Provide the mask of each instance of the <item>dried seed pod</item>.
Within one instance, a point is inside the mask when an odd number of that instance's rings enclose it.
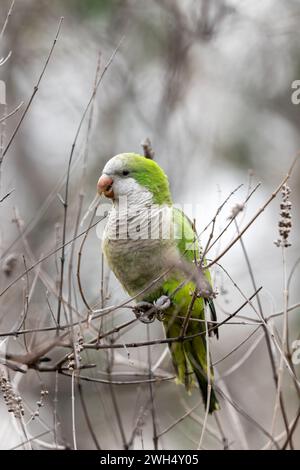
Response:
[[[278,247],[284,247],[286,248],[292,245],[289,241],[289,236],[291,231],[292,225],[292,218],[291,211],[292,205],[289,199],[291,192],[290,188],[285,184],[282,188],[281,192],[282,200],[280,207],[280,218],[278,224],[279,238],[273,243]]]
[[[3,372],[0,371],[0,389],[3,394],[3,398],[6,405],[9,413],[13,413],[16,418],[21,418],[24,414],[24,408],[23,404],[22,397],[16,394],[9,380],[4,376]]]

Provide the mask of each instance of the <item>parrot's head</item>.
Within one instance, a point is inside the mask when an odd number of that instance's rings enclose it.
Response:
[[[105,166],[102,174],[98,181],[98,193],[103,194],[114,201],[118,201],[120,197],[126,197],[131,201],[136,203],[140,201],[160,205],[164,204],[171,205],[172,203],[167,176],[157,163],[152,160],[133,153],[124,153],[115,156],[108,161]]]

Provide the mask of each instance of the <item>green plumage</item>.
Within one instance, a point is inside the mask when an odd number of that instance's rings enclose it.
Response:
[[[213,320],[216,319],[215,310],[211,299],[204,299],[195,295],[196,284],[192,276],[187,275],[186,268],[195,273],[195,261],[199,261],[201,255],[197,242],[197,238],[191,223],[183,212],[173,207],[167,178],[162,170],[155,162],[134,154],[122,154],[109,161],[103,171],[112,177],[117,191],[118,180],[124,172],[138,184],[142,191],[146,188],[151,197],[152,203],[157,205],[169,214],[171,227],[169,239],[142,239],[110,240],[108,234],[108,228],[115,220],[118,201],[114,201],[114,208],[109,218],[103,245],[104,251],[110,266],[121,283],[130,295],[136,295],[145,290],[136,300],[141,301],[153,302],[163,295],[167,295],[171,301],[171,305],[164,313],[163,322],[167,338],[174,338],[181,337],[185,327],[185,336],[197,335],[189,340],[170,342],[169,347],[177,377],[177,382],[184,384],[189,393],[197,381],[206,405],[207,400],[207,362],[205,316],[205,303],[209,306]],[[169,258],[172,262],[178,260],[178,264],[149,289],[146,288],[152,281],[160,276],[170,265]],[[209,412],[213,412],[219,408],[218,402],[213,389],[211,389]],[[211,279],[208,269],[204,273],[207,284],[211,285]],[[132,201],[132,186],[128,180],[129,201]],[[136,203],[140,211],[144,210],[137,194]],[[184,262],[185,270],[180,269],[180,260]],[[123,179],[121,187],[126,193],[126,186]],[[211,367],[210,371],[211,383],[213,383],[213,371]],[[189,321],[185,326],[185,318],[189,313]],[[145,211],[149,203],[145,204]]]
[[[207,358],[204,313],[205,305],[205,299],[197,297],[192,303],[192,299],[196,286],[194,282],[186,282],[186,277],[177,271],[174,275],[170,274],[169,279],[164,282],[160,288],[150,294],[143,297],[143,300],[152,301],[164,294],[170,297],[172,302],[171,307],[165,312],[165,316],[163,322],[165,328],[166,336],[170,338],[178,337],[182,336],[185,315],[190,311],[190,318],[185,332],[185,336],[199,335],[190,340],[178,342],[174,342],[169,345],[170,351],[177,376],[177,382],[185,385],[186,391],[191,392],[195,382],[195,376],[198,383],[205,405],[207,401]],[[184,213],[177,209],[173,209],[174,225],[178,235],[182,235],[176,240],[178,249],[182,255],[188,262],[192,263],[196,258],[199,262],[200,255],[198,247],[196,235],[191,223]],[[211,413],[219,408],[218,402],[213,389],[211,390],[209,413]],[[215,318],[215,311],[211,298],[209,301],[213,319]],[[204,272],[207,279],[211,284],[211,278],[208,270]],[[213,381],[213,370],[211,366],[210,373],[212,383]],[[179,288],[182,283],[184,284]]]
[[[172,201],[169,189],[169,185],[168,180],[165,174],[161,168],[152,160],[143,158],[141,161],[141,156],[136,154],[123,154],[127,156],[126,158],[126,166],[131,172],[133,178],[142,186],[148,189],[153,193],[153,204],[166,204],[171,205]],[[145,167],[145,161],[147,161],[147,172],[144,171]]]

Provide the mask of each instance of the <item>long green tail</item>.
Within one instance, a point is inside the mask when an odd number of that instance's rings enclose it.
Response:
[[[205,337],[204,335],[181,342],[174,342],[169,345],[171,354],[177,377],[177,382],[185,385],[186,390],[190,393],[195,383],[195,376],[198,383],[203,399],[205,406],[207,406],[208,392],[207,365],[207,355]],[[177,320],[171,324],[165,319],[164,324],[166,330],[166,334],[168,338],[181,336],[182,322]],[[219,404],[213,389],[213,370],[211,367],[210,376],[210,381],[212,386],[210,395],[209,414],[219,409]],[[187,336],[195,334],[195,328],[189,325],[186,334]],[[203,329],[202,323],[198,322],[197,321],[198,333],[200,328]]]

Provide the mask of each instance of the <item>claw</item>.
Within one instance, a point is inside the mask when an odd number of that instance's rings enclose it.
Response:
[[[152,323],[156,318],[160,321],[162,321],[164,316],[164,310],[170,307],[171,301],[168,296],[163,295],[157,299],[153,304],[149,302],[143,301],[137,303],[133,309],[134,315],[135,313],[137,319],[144,323]]]
[[[156,309],[155,307],[152,303],[148,302],[142,301],[137,303],[133,309],[134,314],[135,314],[137,319],[138,319],[143,323],[152,323],[155,319],[156,313]]]

